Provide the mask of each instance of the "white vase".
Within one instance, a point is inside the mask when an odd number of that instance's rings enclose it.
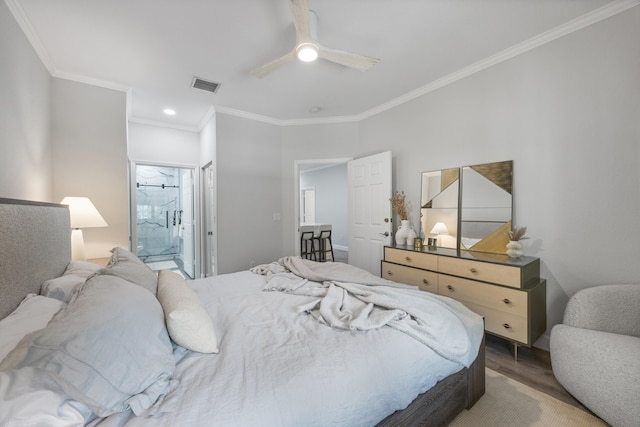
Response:
[[[412,226],[411,225],[406,239],[406,245],[410,246],[414,245],[414,242],[417,237],[417,233],[416,232]]]
[[[511,241],[505,246],[507,247],[507,251],[506,252],[508,256],[512,258],[516,258],[522,255],[523,254],[523,250],[522,243],[519,241]]]
[[[395,235],[395,240],[397,245],[406,245],[407,243],[407,239],[409,232],[410,228],[409,221],[407,220],[401,220],[401,224],[398,230]]]

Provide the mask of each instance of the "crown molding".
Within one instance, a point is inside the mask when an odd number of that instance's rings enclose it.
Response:
[[[395,107],[460,80],[536,48],[620,13],[640,4],[640,0],[617,0],[611,3],[548,31],[538,35],[448,75],[434,81],[422,87],[362,113],[356,116],[358,121],[368,118]]]
[[[196,127],[183,125],[172,123],[147,119],[136,117],[130,117],[128,120],[129,122],[158,127],[170,128],[171,129],[196,133],[199,133],[201,129]]]
[[[310,119],[294,119],[284,120],[222,106],[215,106],[210,108],[197,127],[185,126],[131,117],[128,119],[134,122],[197,132],[201,130],[216,112],[279,126],[290,126],[358,122],[393,108],[453,83],[543,45],[632,8],[640,5],[640,0],[617,0],[546,32],[525,41],[432,82],[413,91],[356,115],[318,118]],[[40,40],[18,0],[4,0],[6,4],[46,68],[52,76],[106,88],[130,93],[130,87],[121,84],[60,71],[56,67]]]

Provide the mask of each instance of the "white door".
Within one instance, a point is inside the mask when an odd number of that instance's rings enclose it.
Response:
[[[205,277],[209,277],[217,274],[216,261],[216,216],[215,175],[213,165],[210,163],[203,168],[203,195],[204,215],[203,224],[204,258],[202,271]]]
[[[383,247],[391,242],[392,227],[391,220],[391,206],[389,200],[391,196],[392,162],[391,152],[384,152],[375,155],[348,161],[349,211],[349,263],[366,270],[380,277],[380,262],[383,256]]]
[[[194,221],[193,196],[194,192],[193,177],[193,170],[182,170],[181,180],[182,202],[182,209],[181,222],[183,245],[182,258],[183,256],[183,265],[185,273],[195,279],[194,250],[194,238],[193,227]]]

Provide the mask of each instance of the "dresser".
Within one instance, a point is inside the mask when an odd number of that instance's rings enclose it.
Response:
[[[384,248],[384,258],[381,262],[381,274],[383,278],[415,286],[424,291],[446,296],[456,299],[485,319],[485,331],[508,340],[514,344],[516,360],[518,344],[530,347],[546,331],[546,281],[539,277],[540,262],[538,258],[524,256],[517,258],[510,258],[505,255],[467,251],[459,251],[452,249],[423,247],[420,251],[408,246],[389,246]]]

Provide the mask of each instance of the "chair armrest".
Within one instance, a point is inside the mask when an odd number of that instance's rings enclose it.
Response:
[[[579,291],[571,297],[565,309],[563,324],[581,328],[634,336],[640,338],[640,284],[625,284],[623,285],[606,285],[583,289]]]
[[[640,369],[640,338],[624,335],[572,327],[565,325],[555,325],[552,329],[550,337],[550,351],[553,374],[556,378],[572,395],[609,424],[616,426],[635,426],[640,418],[640,382],[638,376]]]

